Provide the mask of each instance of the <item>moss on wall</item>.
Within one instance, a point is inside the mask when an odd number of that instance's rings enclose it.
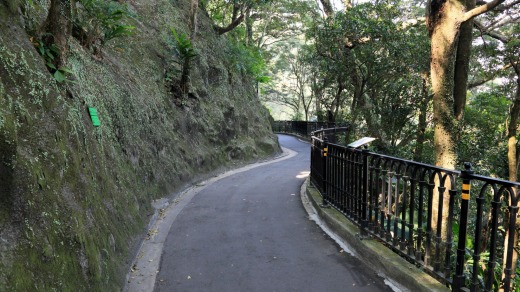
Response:
[[[131,1],[137,15],[135,36],[116,40],[103,50],[103,59],[95,58],[72,38],[67,66],[74,72],[74,82],[59,85],[48,72],[42,59],[31,44],[29,36],[18,18],[0,8],[0,15],[12,15],[0,19],[0,290],[13,291],[61,291],[80,290],[111,291],[121,289],[132,249],[140,239],[152,210],[151,201],[171,194],[200,176],[235,162],[252,160],[271,155],[279,148],[270,130],[267,111],[261,106],[248,79],[232,69],[226,61],[226,39],[213,33],[209,20],[201,13],[199,32],[195,45],[199,51],[191,81],[194,99],[186,99],[183,106],[177,106],[165,80],[165,72],[174,60],[168,44],[170,26],[185,30],[188,4],[184,1],[153,0],[149,1]],[[97,108],[102,127],[93,127],[87,110],[89,106]]]

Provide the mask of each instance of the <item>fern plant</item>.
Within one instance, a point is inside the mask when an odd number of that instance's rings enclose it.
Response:
[[[185,33],[179,34],[174,28],[170,28],[175,42],[175,48],[176,52],[179,57],[179,62],[181,65],[182,71],[180,80],[179,85],[183,93],[187,93],[188,89],[188,83],[190,74],[191,66],[191,60],[198,55],[190,38]]]
[[[129,19],[133,18],[134,14],[129,10],[128,6],[114,1],[94,0],[79,0],[80,4],[76,15],[75,24],[77,33],[84,45],[90,47],[98,41],[101,46],[110,40],[116,38],[132,35],[135,27],[124,23]]]
[[[64,66],[57,67],[55,64],[56,57],[60,55],[60,51],[58,47],[53,43],[46,45],[44,41],[39,39],[32,42],[34,46],[37,50],[40,55],[44,58],[47,68],[57,82],[62,83],[60,82],[69,81],[67,78],[68,75],[72,75],[73,72],[68,68]]]

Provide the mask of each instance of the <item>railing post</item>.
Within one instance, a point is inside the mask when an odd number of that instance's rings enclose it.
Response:
[[[361,214],[362,215],[361,222],[361,236],[366,236],[367,234],[368,220],[367,215],[368,201],[367,203],[368,187],[369,184],[368,177],[369,168],[368,163],[368,155],[369,151],[366,149],[362,149],[362,158],[363,162],[362,167],[362,193],[361,200],[362,198],[361,207],[362,207]]]
[[[323,139],[322,159],[323,171],[323,187],[322,202],[321,207],[328,207],[329,192],[328,189],[328,177],[327,164],[328,158],[327,160],[328,150],[328,140],[325,136]]]
[[[461,210],[459,226],[458,244],[457,251],[456,268],[456,272],[453,281],[453,287],[452,291],[461,291],[461,288],[464,287],[465,277],[463,272],[464,268],[466,241],[467,230],[468,214],[470,194],[470,187],[471,177],[473,173],[471,169],[471,164],[467,162],[464,166],[465,170],[461,171],[461,175],[460,176],[463,181],[462,183],[461,206]]]

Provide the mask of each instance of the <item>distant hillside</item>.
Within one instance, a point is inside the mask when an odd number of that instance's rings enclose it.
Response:
[[[198,54],[194,59],[189,97],[181,98],[173,92],[169,82],[176,66],[171,40],[171,27],[180,32],[187,31],[189,1],[148,0],[127,2],[134,16],[130,23],[136,28],[131,36],[115,38],[102,47],[101,53],[88,50],[74,37],[69,40],[70,49],[66,67],[72,72],[66,74],[71,81],[58,82],[35,47],[34,32],[46,18],[47,1],[33,1],[32,5],[26,4],[21,8],[0,3],[0,291],[112,291],[121,289],[133,249],[146,234],[146,225],[153,210],[151,200],[170,196],[188,184],[226,167],[272,155],[280,149],[268,123],[268,113],[259,102],[252,84],[228,59],[230,46],[225,36],[218,36],[204,13],[199,11],[199,33],[194,44]],[[88,107],[96,108],[100,127],[93,126]]]

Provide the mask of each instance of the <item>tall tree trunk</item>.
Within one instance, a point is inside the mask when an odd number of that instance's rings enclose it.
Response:
[[[436,165],[445,168],[454,169],[457,157],[456,148],[456,140],[457,136],[456,121],[453,110],[454,108],[454,82],[455,62],[460,24],[460,15],[457,15],[455,1],[432,1],[431,6],[439,5],[437,12],[433,8],[430,12],[431,54],[431,62],[430,64],[433,95],[435,151],[435,161]]]
[[[517,147],[518,147],[516,138],[518,125],[518,120],[520,113],[520,65],[516,64],[514,68],[517,74],[517,85],[515,98],[511,107],[509,115],[509,120],[507,136],[508,140],[508,160],[509,180],[516,182],[518,178],[518,174]]]
[[[72,25],[71,0],[51,0],[49,11],[44,26],[44,31],[51,35],[51,38],[45,39],[43,41],[48,45],[54,43],[60,51],[60,53],[55,60],[55,64],[57,68],[65,65],[67,59],[68,47],[68,39],[71,33]]]
[[[462,11],[460,3],[454,0],[433,0],[430,5],[428,21],[431,41],[431,55],[430,64],[433,99],[434,140],[435,158],[435,165],[441,167],[449,169],[455,169],[457,160],[458,123],[454,113],[455,66],[457,51],[458,39],[460,31]],[[446,241],[448,232],[449,194],[447,190],[441,195],[439,191],[440,181],[436,175],[432,204],[432,218],[431,222],[433,237],[440,236],[441,241]],[[444,259],[443,255],[445,251],[444,245],[440,243],[435,243],[440,245],[439,253],[432,254],[434,262],[438,262],[440,270],[444,265]]]
[[[443,168],[454,169],[457,162],[458,124],[458,118],[462,117],[465,105],[465,95],[460,93],[463,88],[466,92],[467,83],[455,86],[455,82],[466,83],[462,75],[467,74],[465,55],[465,49],[469,49],[471,43],[467,43],[467,26],[460,27],[465,22],[492,9],[505,0],[495,0],[486,4],[470,10],[469,0],[430,0],[428,4],[427,23],[431,40],[431,60],[430,65],[433,95],[435,164]],[[432,225],[433,231],[440,232],[441,238],[445,239],[447,235],[447,219],[449,208],[449,195],[446,191],[441,203],[441,198],[436,187],[433,198],[432,215]],[[440,227],[438,220],[440,215],[443,219]],[[459,42],[461,32],[463,39]],[[460,100],[462,95],[464,97],[464,101]],[[439,185],[438,178],[435,185]],[[457,57],[462,58],[457,61]]]
[[[516,93],[509,115],[509,121],[507,134],[508,142],[508,160],[509,180],[516,182],[518,177],[518,156],[517,152],[518,142],[516,138],[518,125],[518,120],[520,113],[520,65],[514,63],[513,67],[517,76],[517,84]],[[505,268],[509,237],[512,236],[507,228],[504,243],[503,270],[502,279],[506,278]],[[520,230],[520,222],[517,218],[515,229],[513,242],[514,242],[513,246],[517,246],[519,237],[518,231]],[[511,268],[513,272],[513,277],[516,269],[516,264],[518,257],[517,251],[513,251],[512,267]],[[512,204],[511,199],[508,204]],[[502,286],[501,291],[505,289]],[[511,292],[512,287],[509,289]]]

